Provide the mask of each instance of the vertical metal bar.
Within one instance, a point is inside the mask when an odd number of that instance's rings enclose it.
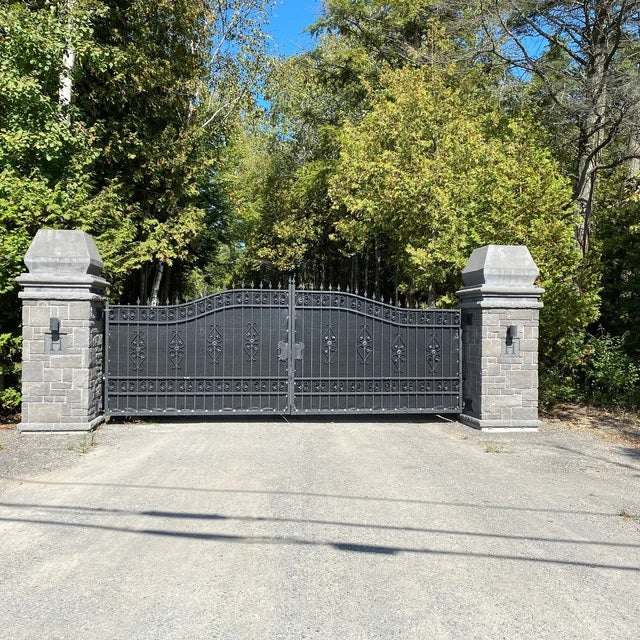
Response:
[[[199,321],[197,318],[197,305],[194,299],[189,303],[194,305],[194,312],[193,316],[190,320],[187,312],[184,327],[184,332],[185,350],[184,348],[185,357],[183,366],[185,375],[191,377],[192,381],[193,395],[193,406],[192,413],[196,413],[198,404],[198,377],[197,372],[198,350],[198,327]],[[187,341],[190,336],[193,342],[193,362],[190,364],[188,360]],[[206,355],[206,350],[203,344],[202,349]]]
[[[125,374],[125,386],[124,395],[119,398],[123,398],[126,405],[124,409],[129,410],[131,407],[129,396],[129,380],[133,373],[131,357],[130,358],[131,350],[131,342],[130,321],[128,312],[127,311],[125,324],[126,330],[125,359],[126,365],[121,372]],[[118,331],[118,339],[120,340],[122,336],[122,331]],[[134,414],[138,412],[137,405],[133,412]]]
[[[441,354],[441,358],[445,357],[444,354],[445,353],[444,346],[444,319],[440,326],[440,336]],[[444,408],[444,397],[445,393],[446,381],[443,381],[441,385],[442,392],[440,398],[440,404],[438,408],[441,410]],[[441,359],[440,370],[440,375],[443,376],[445,372],[445,368],[444,363]]]
[[[110,415],[109,410],[108,379],[109,380],[109,330],[109,302],[107,301],[104,308],[103,343],[104,365],[103,388],[103,411],[107,416]]]
[[[305,309],[303,322],[311,324],[309,329],[305,332],[311,342],[309,345],[305,345],[310,359],[310,365],[307,372],[311,378],[321,378],[322,370],[321,364],[322,360],[320,346],[320,353],[316,355],[321,357],[314,358],[314,353],[317,349],[316,330],[322,339],[323,334],[323,293],[320,293],[318,298],[320,302],[317,313],[313,308]],[[319,380],[320,384],[318,397],[310,396],[304,396],[307,411],[319,410],[323,408],[324,399],[323,386],[327,382]],[[311,298],[312,308],[314,294],[312,289]]]
[[[265,320],[265,325],[268,325],[268,332],[267,334],[269,349],[266,354],[267,362],[266,371],[263,367],[262,376],[266,376],[268,393],[262,397],[262,409],[272,408],[272,398],[271,394],[272,388],[272,366],[274,357],[273,340],[273,308],[271,307],[272,297],[271,291],[267,289],[261,290],[267,293],[268,299],[268,304],[264,306],[264,300],[261,301],[262,307],[262,316],[268,319],[268,324]]]
[[[157,413],[160,403],[160,396],[158,395],[159,389],[159,378],[160,374],[159,369],[159,351],[160,329],[159,331],[160,323],[159,315],[160,316],[158,305],[154,306],[155,328],[155,347],[156,351],[155,364],[155,379],[153,383],[154,385],[155,394],[153,402],[154,406],[152,408],[154,413]]]
[[[254,376],[254,362],[260,362],[261,355],[260,350],[261,341],[259,338],[257,342],[258,348],[257,352],[254,353],[253,349],[251,350],[252,354],[249,359],[249,381],[247,386],[248,390],[248,397],[247,408],[252,411],[253,407],[253,398],[254,400],[253,390],[256,376]],[[252,332],[255,327],[254,323],[255,319],[254,291],[252,286],[248,291],[247,301],[249,301],[248,305],[249,317],[249,329],[251,332],[251,336],[255,338],[256,334]]]
[[[227,318],[228,314],[224,302],[227,289],[223,289],[220,293],[220,306],[218,312],[220,316],[222,335],[222,344],[221,367],[214,369],[217,378],[215,382],[217,388],[217,383],[220,382],[220,388],[218,400],[218,411],[222,413],[225,407],[225,402],[224,387],[226,372],[226,355],[227,349],[230,343],[228,336]]]
[[[462,325],[461,321],[462,315],[460,312],[458,324],[458,355],[457,360],[459,388],[458,399],[458,409],[462,411],[463,395],[463,348]]]
[[[313,334],[316,315],[322,311],[314,309],[314,301],[313,284],[306,291],[306,295],[309,296],[310,306],[305,305],[301,308],[300,337],[304,336],[313,340],[314,332]],[[319,376],[318,372],[314,369],[313,354],[313,343],[305,345],[310,351],[310,369],[306,370],[301,366],[301,378],[311,378],[311,391],[312,395],[302,395],[299,401],[299,410],[308,413],[309,406],[319,408],[320,404],[316,405],[320,399],[313,394],[313,379]],[[305,376],[305,373],[310,374]],[[298,327],[296,322],[296,329]]]
[[[341,396],[337,406],[340,410],[347,407],[349,400],[351,369],[351,362],[355,366],[357,355],[357,351],[354,358],[351,355],[351,343],[350,327],[354,317],[349,310],[346,310],[343,316],[344,324],[340,326],[341,331],[336,333],[338,337],[337,347],[338,351],[336,357],[340,359],[340,351],[342,348],[344,355],[344,361],[346,366],[342,365],[339,370],[344,373],[346,381],[345,394]],[[350,309],[352,299],[349,293],[348,303],[345,309]]]
[[[288,332],[288,403],[287,412],[290,416],[293,412],[294,402],[294,366],[295,362],[294,358],[295,326],[295,279],[292,275],[289,280]]]

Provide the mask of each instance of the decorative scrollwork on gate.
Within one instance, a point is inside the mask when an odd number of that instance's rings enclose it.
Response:
[[[405,363],[407,358],[406,354],[407,348],[404,340],[400,334],[396,334],[391,348],[392,354],[392,361],[397,372],[402,372]]]
[[[210,362],[218,365],[220,356],[223,350],[223,339],[220,327],[220,325],[209,325],[209,331],[207,337],[207,351]]]
[[[333,358],[337,349],[337,338],[333,324],[328,324],[323,337],[323,345],[322,349],[324,364],[330,364],[333,360]]]
[[[184,345],[185,343],[182,335],[182,331],[178,330],[171,331],[171,338],[169,342],[169,350],[168,354],[170,362],[174,369],[181,369],[184,358]]]
[[[431,371],[434,371],[436,367],[440,361],[441,357],[441,346],[435,334],[431,334],[429,338],[428,343],[426,349],[426,359]]]
[[[130,355],[130,360],[133,366],[134,371],[140,371],[144,362],[146,359],[146,343],[143,331],[134,331],[132,340],[131,340],[129,353]]]
[[[245,340],[244,349],[247,356],[247,362],[256,362],[256,356],[260,348],[260,334],[257,328],[257,323],[248,323],[248,328],[245,334]]]
[[[360,358],[362,364],[367,364],[370,356],[373,350],[373,341],[368,326],[364,324],[360,326],[360,330],[358,340],[357,352]]]

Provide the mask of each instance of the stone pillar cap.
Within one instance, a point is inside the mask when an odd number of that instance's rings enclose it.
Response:
[[[456,292],[461,301],[460,308],[542,308],[540,298],[544,290],[534,285],[539,272],[527,246],[486,245],[473,251],[466,266],[462,272],[465,287]]]
[[[103,262],[93,239],[89,234],[78,230],[63,230],[41,229],[36,234],[25,256],[24,260],[29,272],[19,276],[15,279],[24,289],[18,296],[23,299],[40,300],[102,300],[108,282],[101,277]]]
[[[532,286],[539,275],[539,271],[529,251],[526,246],[493,245],[487,245],[473,251],[462,273],[463,281],[466,287],[509,287],[520,288]]]
[[[32,276],[48,277],[81,276],[91,275],[100,277],[103,267],[103,262],[93,239],[90,235],[83,231],[70,230],[39,229],[24,257],[24,262]]]

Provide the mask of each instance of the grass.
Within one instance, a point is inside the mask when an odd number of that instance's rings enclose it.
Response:
[[[487,453],[501,453],[504,451],[503,448],[498,445],[489,443],[491,444],[486,444],[485,451]]]
[[[95,434],[91,432],[91,434],[84,437],[76,444],[72,444],[68,446],[69,451],[73,451],[81,454],[85,454],[87,453],[98,444],[95,438]]]
[[[630,513],[625,510],[621,510],[619,514],[620,517],[627,521],[632,521],[640,524],[640,516],[638,515],[634,515]]]

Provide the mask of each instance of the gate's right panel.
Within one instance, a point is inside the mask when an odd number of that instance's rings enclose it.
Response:
[[[393,413],[459,413],[461,409],[461,372],[460,311],[411,309],[390,306],[352,293],[304,290],[295,292],[295,339],[298,357],[295,363],[292,413],[348,413],[352,412]]]

